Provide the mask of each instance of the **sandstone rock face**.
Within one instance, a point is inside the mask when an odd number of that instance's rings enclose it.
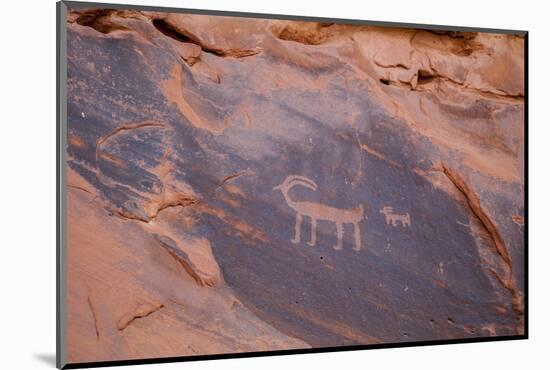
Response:
[[[68,361],[79,362],[465,338],[524,334],[524,39],[520,36],[483,33],[442,32],[337,24],[97,9],[70,11],[67,21],[68,35],[68,183]]]

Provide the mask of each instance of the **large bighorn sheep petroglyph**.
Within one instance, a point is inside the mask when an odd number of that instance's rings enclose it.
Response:
[[[281,191],[288,206],[296,211],[295,237],[291,240],[294,243],[299,243],[301,239],[301,225],[303,216],[307,216],[311,218],[311,239],[307,244],[314,247],[316,243],[317,221],[322,220],[334,222],[337,228],[337,243],[333,248],[340,251],[343,247],[343,238],[344,224],[349,223],[353,224],[354,228],[355,245],[353,250],[358,252],[361,248],[361,240],[359,223],[363,218],[364,209],[362,205],[352,209],[341,209],[317,203],[306,201],[295,201],[289,197],[289,190],[298,184],[314,191],[317,191],[317,184],[312,180],[302,176],[294,175],[290,175],[279,185],[272,189]]]
[[[397,222],[399,221],[403,227],[407,227],[406,226],[410,227],[411,223],[410,213],[400,214],[398,214],[393,212],[393,207],[388,206],[384,206],[379,212],[385,215],[386,223],[386,224],[390,224],[390,222],[392,226],[397,226]]]

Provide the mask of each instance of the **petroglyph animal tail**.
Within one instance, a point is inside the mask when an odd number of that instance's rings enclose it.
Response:
[[[386,224],[390,224],[390,222],[392,226],[397,226],[397,222],[400,222],[403,227],[410,227],[411,223],[410,213],[400,214],[398,214],[393,212],[393,207],[385,206],[380,211],[380,213],[385,215],[386,223]]]
[[[348,223],[354,225],[354,234],[355,242],[354,251],[359,251],[362,247],[359,223],[363,218],[364,210],[362,205],[351,209],[342,209],[333,207],[318,203],[306,201],[296,201],[290,198],[289,191],[295,186],[299,185],[315,191],[317,190],[317,184],[312,180],[306,177],[295,175],[288,175],[282,184],[276,186],[272,189],[281,191],[288,206],[296,211],[295,237],[290,240],[294,243],[299,243],[301,239],[301,227],[303,215],[311,218],[311,239],[307,244],[311,246],[315,246],[317,233],[317,221],[321,220],[335,222],[337,229],[337,243],[333,248],[340,251],[343,247],[343,240],[344,224]]]

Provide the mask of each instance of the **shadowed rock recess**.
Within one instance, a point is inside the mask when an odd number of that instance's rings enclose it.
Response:
[[[101,9],[71,10],[68,15],[68,148],[68,361],[80,362],[434,340],[516,335],[524,333],[524,39],[520,36],[483,33],[447,32],[338,24]]]

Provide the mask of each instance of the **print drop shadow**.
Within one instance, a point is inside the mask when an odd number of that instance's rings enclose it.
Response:
[[[54,367],[56,366],[56,357],[55,353],[36,353],[32,356],[36,359],[49,366]]]

